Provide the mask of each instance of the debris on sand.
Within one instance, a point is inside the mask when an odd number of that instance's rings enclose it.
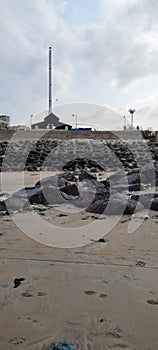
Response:
[[[99,243],[107,243],[108,241],[108,239],[101,238],[98,240],[91,239],[92,242]]]
[[[147,264],[143,261],[137,261],[136,263],[136,267],[137,266],[143,267]]]
[[[14,281],[14,288],[16,288],[20,286],[22,281],[26,280],[24,279],[26,278],[15,278]]]
[[[140,218],[146,221],[147,220],[150,218],[148,214],[146,213],[144,213],[140,215]]]
[[[61,213],[58,215],[56,216],[60,217],[67,217],[69,215]]]
[[[107,243],[108,241],[108,239],[101,238],[96,242],[101,243]]]
[[[72,346],[65,342],[60,343],[53,344],[47,349],[50,350],[74,350]]]

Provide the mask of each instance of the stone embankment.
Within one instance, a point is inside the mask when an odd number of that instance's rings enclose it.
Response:
[[[154,146],[143,140],[129,140],[131,141],[117,139],[105,140],[81,139],[75,139],[65,140],[58,139],[18,140],[0,141],[0,168],[4,171],[23,171],[21,170],[36,171],[44,170],[51,171],[56,171],[61,170],[66,163],[77,158],[86,158],[90,160],[94,160],[96,162],[106,171],[116,171],[121,168],[128,172],[129,170],[140,169],[146,164],[157,161],[157,155],[154,151]]]

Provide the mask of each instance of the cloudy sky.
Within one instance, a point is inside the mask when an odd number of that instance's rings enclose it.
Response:
[[[118,128],[123,126],[123,115],[127,115],[129,121],[128,108],[136,108],[134,120],[136,125],[158,129],[158,21],[158,0],[152,0],[27,0],[1,0],[0,21],[0,114],[9,114],[12,118],[12,124],[20,124],[32,114],[35,115],[48,109],[48,47],[52,45],[54,53],[54,106],[57,111],[60,105],[76,103],[85,103],[103,106],[97,111],[95,107],[93,112],[89,109],[86,119],[87,124],[91,122],[102,127],[111,128],[114,124]],[[73,113],[80,113],[80,120],[84,119],[81,111],[72,106]],[[71,112],[67,111],[66,120],[72,122]],[[115,123],[117,115],[119,123]]]

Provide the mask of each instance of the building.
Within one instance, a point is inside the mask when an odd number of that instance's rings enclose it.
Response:
[[[35,123],[31,125],[31,129],[58,129],[71,130],[72,126],[59,121],[59,117],[58,117],[53,113],[51,112],[45,117],[43,121]]]
[[[8,129],[10,125],[10,116],[4,115],[0,115],[0,128],[1,130]]]

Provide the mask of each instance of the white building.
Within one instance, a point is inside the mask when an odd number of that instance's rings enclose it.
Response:
[[[1,130],[6,129],[8,129],[10,125],[10,116],[4,115],[0,115],[0,128]]]

